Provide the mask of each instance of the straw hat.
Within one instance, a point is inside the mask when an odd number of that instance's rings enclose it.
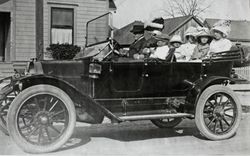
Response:
[[[183,42],[180,35],[173,35],[171,39],[170,38],[170,43],[172,43],[177,42],[182,44]]]
[[[205,27],[201,27],[196,29],[198,30],[196,37],[197,37],[197,39],[201,37],[205,37],[203,36],[211,38],[213,37],[210,33],[209,29]]]
[[[221,32],[222,34],[223,32],[224,37],[227,37],[229,34],[231,30],[230,26],[231,28],[231,21],[227,20],[221,20],[217,22],[216,22],[211,29],[212,32],[217,31]]]
[[[161,31],[164,27],[164,19],[162,18],[155,18],[157,19],[153,19],[152,21],[146,21],[144,22],[144,26],[145,30],[152,31],[156,30]]]
[[[190,27],[186,30],[184,34],[185,38],[188,36],[194,36],[194,38],[197,34],[197,28],[190,26],[192,27]]]
[[[168,41],[170,40],[170,36],[166,34],[165,34],[161,33],[163,34],[157,35],[155,37],[157,40]]]

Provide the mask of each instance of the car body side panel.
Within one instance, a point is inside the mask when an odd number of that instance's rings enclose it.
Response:
[[[73,61],[46,61],[42,62],[43,73],[48,76],[54,76],[67,82],[74,86],[83,93],[88,95],[92,97],[92,93],[91,89],[92,89],[91,85],[92,81],[88,76],[88,74],[89,60],[79,61],[71,60]]]

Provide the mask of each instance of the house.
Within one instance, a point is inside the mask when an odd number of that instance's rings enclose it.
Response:
[[[228,37],[232,42],[236,43],[240,43],[244,45],[250,45],[250,21],[242,20],[231,20],[231,31]],[[213,23],[215,23],[221,19],[206,19],[203,24],[210,28],[215,24]]]
[[[163,33],[167,34],[171,36],[175,34],[180,34],[184,40],[184,32],[186,31],[188,27],[192,26],[196,27],[199,26],[204,27],[203,22],[202,22],[197,18],[194,16],[182,16],[180,17],[164,19],[164,26]],[[127,45],[131,44],[134,40],[133,35],[130,31],[133,27],[133,25],[143,25],[143,22],[139,21],[135,21],[119,29],[114,32],[114,38],[122,45]]]
[[[85,46],[86,26],[87,21],[108,12],[116,9],[115,3],[111,0],[1,0],[0,3],[0,74],[5,65],[9,67],[16,64],[19,62],[25,62],[30,60],[30,58],[38,58],[42,59],[46,58],[46,48],[52,43],[67,43],[81,46]],[[109,32],[109,28],[107,26],[108,19],[104,18],[97,23],[92,24],[92,34],[96,28],[99,32],[103,32],[99,35],[103,38],[106,38]]]

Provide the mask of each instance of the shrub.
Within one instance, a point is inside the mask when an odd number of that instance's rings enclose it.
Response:
[[[73,59],[75,55],[79,52],[81,48],[79,46],[68,44],[52,44],[47,48],[45,49],[50,52],[53,58],[53,59],[58,60],[68,60]]]

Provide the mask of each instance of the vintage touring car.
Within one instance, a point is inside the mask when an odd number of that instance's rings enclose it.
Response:
[[[230,51],[218,53],[201,62],[172,62],[155,59],[134,60],[125,58],[120,55],[112,38],[101,44],[85,48],[88,54],[78,57],[77,59],[65,61],[33,61],[29,63],[26,74],[21,76],[16,75],[0,81],[10,81],[0,92],[1,106],[0,110],[1,116],[0,124],[3,132],[10,135],[17,144],[25,151],[31,153],[39,153],[55,151],[65,144],[74,131],[76,121],[94,124],[102,123],[104,117],[109,118],[112,123],[118,123],[126,121],[151,120],[153,124],[161,128],[172,128],[180,123],[183,118],[195,119],[195,123],[198,129],[204,137],[213,140],[220,140],[229,138],[233,136],[239,126],[241,118],[241,105],[238,99],[234,93],[227,85],[235,83],[230,77],[233,64],[233,61],[238,61],[242,59],[242,51],[240,47],[235,48]]]

